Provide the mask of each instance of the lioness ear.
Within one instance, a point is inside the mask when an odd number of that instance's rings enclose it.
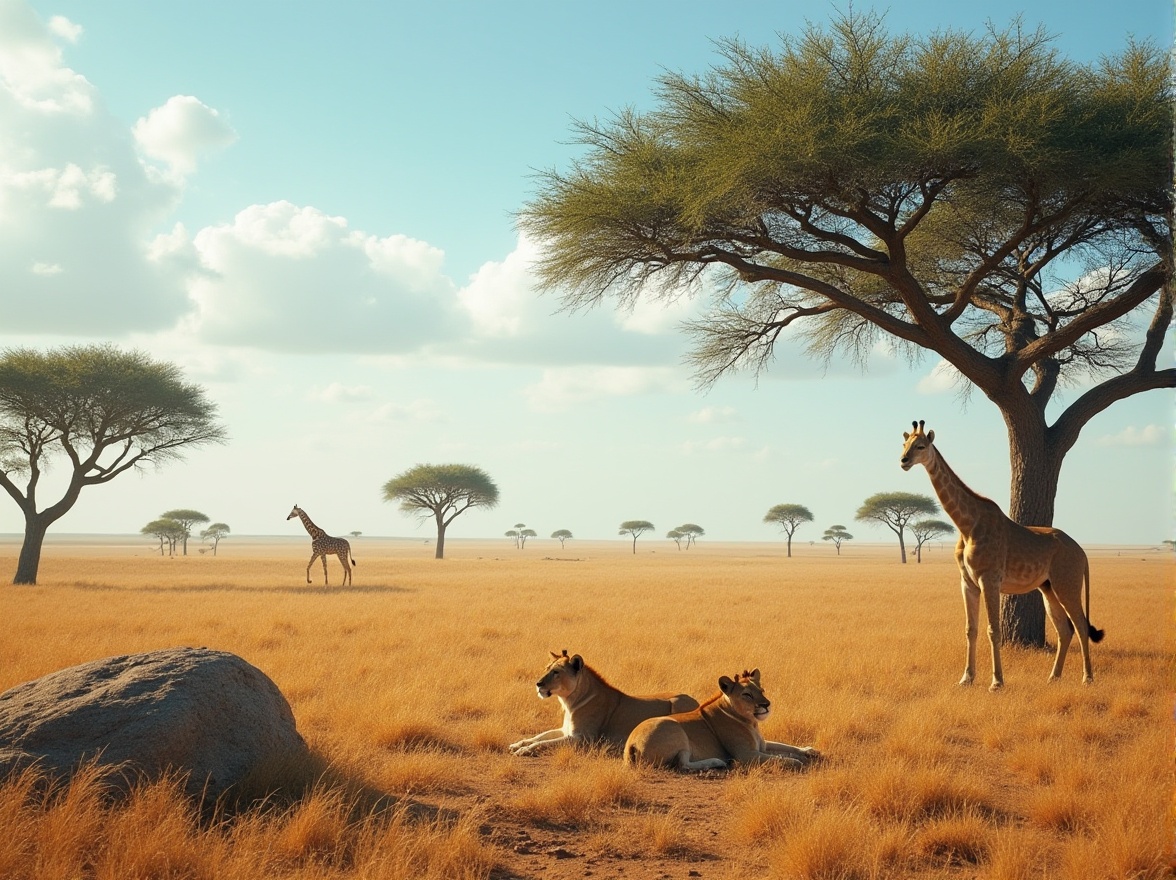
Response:
[[[720,677],[718,682],[720,689],[723,693],[727,693],[735,687],[737,683],[725,675]]]
[[[574,671],[578,672],[582,668],[583,664],[582,658],[578,653],[571,658],[571,666]]]
[[[928,442],[933,442],[934,440],[935,433],[932,429],[932,431],[927,432],[926,436]]]

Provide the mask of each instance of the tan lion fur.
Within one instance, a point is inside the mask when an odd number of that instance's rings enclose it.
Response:
[[[759,721],[767,717],[771,705],[760,687],[760,673],[758,669],[732,677],[722,676],[718,681],[720,692],[694,710],[641,722],[629,736],[624,749],[625,764],[645,763],[664,766],[677,766],[688,770],[725,769],[732,761],[747,764],[778,761],[795,769],[820,758],[819,752],[809,746],[803,748],[765,740],[759,729]]]
[[[688,695],[667,693],[639,696],[628,695],[610,684],[577,654],[570,657],[565,649],[560,655],[551,651],[552,660],[535,686],[541,700],[556,695],[564,710],[563,727],[543,732],[511,744],[508,751],[517,755],[532,755],[543,749],[564,743],[579,744],[602,743],[621,747],[637,724],[651,718],[689,710],[698,706],[698,702]]]

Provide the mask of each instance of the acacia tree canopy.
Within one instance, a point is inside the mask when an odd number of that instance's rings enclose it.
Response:
[[[880,523],[895,532],[899,541],[901,562],[906,563],[904,533],[908,523],[916,516],[929,516],[939,512],[940,508],[936,500],[929,496],[904,492],[886,492],[874,494],[865,500],[855,515],[855,520]]]
[[[84,487],[103,484],[132,469],[181,458],[188,448],[227,440],[225,429],[216,421],[216,408],[200,386],[186,382],[177,366],[154,360],[142,352],[124,352],[111,345],[67,346],[46,351],[23,348],[7,349],[0,357],[0,485],[25,513],[25,534],[13,583],[35,584],[44,537],[49,526],[71,509]],[[57,500],[42,507],[38,493],[44,471],[54,459],[65,458],[68,471],[63,492]]]
[[[636,543],[639,536],[647,531],[652,531],[655,527],[651,522],[642,520],[629,520],[621,523],[619,530],[619,535],[631,535],[633,539],[633,553],[636,554]]]
[[[1089,66],[1061,58],[1044,31],[1013,26],[977,35],[941,29],[928,35],[890,35],[879,14],[850,12],[823,29],[811,24],[773,51],[730,41],[721,44],[725,62],[700,76],[670,73],[661,77],[654,109],[576,125],[587,154],[568,171],[543,173],[537,195],[521,212],[521,227],[541,245],[540,281],[574,311],[612,298],[629,307],[640,297],[670,299],[707,286],[718,291],[708,314],[691,326],[693,366],[704,387],[731,370],[764,370],[786,331],[820,359],[842,354],[863,363],[882,340],[913,360],[929,350],[956,369],[965,392],[976,387],[999,408],[1008,432],[1011,473],[1009,516],[1024,525],[1051,525],[1062,462],[1089,420],[1116,402],[1151,389],[1176,387],[1176,369],[1157,363],[1173,311],[1172,261],[1173,89],[1166,47],[1135,42]],[[1044,645],[1044,609],[1038,597],[1029,622],[1012,637]],[[1054,393],[1067,382],[1083,388],[1058,407]]]
[[[953,523],[938,519],[921,519],[910,524],[910,530],[916,541],[915,553],[917,561],[921,563],[921,549],[924,544],[938,536],[952,533],[957,530]]]
[[[806,506],[798,504],[778,504],[770,508],[763,518],[764,523],[774,523],[780,525],[787,537],[787,556],[791,558],[791,546],[793,535],[801,523],[813,521],[813,516],[811,512]]]
[[[184,531],[181,539],[183,555],[187,556],[187,544],[193,526],[199,523],[206,523],[211,520],[208,516],[199,511],[191,509],[173,509],[162,514],[160,518],[174,521],[180,524]]]
[[[433,465],[420,464],[387,481],[383,487],[384,501],[397,501],[402,512],[435,519],[437,530],[435,559],[443,559],[446,530],[455,517],[473,507],[494,508],[499,501],[499,491],[495,483],[485,471],[475,466],[456,464]]]

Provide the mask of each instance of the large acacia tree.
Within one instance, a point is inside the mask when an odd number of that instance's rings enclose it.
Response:
[[[44,352],[26,348],[8,349],[0,357],[0,485],[19,506],[25,517],[24,538],[13,583],[35,585],[44,538],[49,527],[73,507],[84,487],[106,483],[128,470],[180,458],[187,448],[226,440],[225,430],[215,419],[216,409],[200,386],[184,381],[178,366],[153,360],[141,352],[125,352],[109,345],[62,347]],[[39,493],[45,471],[52,464],[65,464],[64,486],[58,499],[43,506]]]
[[[895,532],[899,542],[901,562],[905,564],[907,560],[904,536],[908,524],[917,516],[929,516],[939,512],[939,505],[932,497],[915,493],[899,492],[875,493],[866,499],[855,514],[855,519],[865,522],[874,522],[885,526]]]
[[[964,390],[978,389],[999,409],[1007,427],[1011,468],[1009,516],[1023,524],[1051,525],[1062,461],[1092,417],[1130,395],[1176,385],[1176,370],[1156,366],[1172,312],[1172,78],[1163,47],[1135,43],[1091,66],[1060,58],[1046,34],[1015,25],[976,36],[947,30],[924,36],[892,36],[877,15],[849,13],[825,29],[811,26],[773,51],[730,41],[720,44],[726,61],[701,76],[669,74],[661,79],[655,109],[577,126],[586,155],[567,172],[548,171],[519,222],[544,247],[540,278],[572,310],[615,297],[625,307],[643,296],[673,298],[705,281],[718,289],[710,314],[693,324],[693,364],[704,387],[731,370],[765,368],[778,342],[796,340],[819,358],[847,355],[862,362],[883,338],[912,359],[931,351],[956,369]],[[1005,634],[1024,643],[1044,644],[1044,609],[1036,593],[1008,599]],[[1068,402],[1054,397],[1066,382],[1079,387]]]
[[[386,482],[383,487],[384,501],[398,501],[400,509],[406,513],[433,518],[437,529],[435,559],[443,559],[446,531],[454,518],[472,507],[494,508],[497,504],[499,495],[498,487],[485,471],[478,467],[458,464],[433,465],[421,463]]]

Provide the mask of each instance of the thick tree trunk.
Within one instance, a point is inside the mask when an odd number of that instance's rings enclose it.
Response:
[[[437,520],[437,534],[435,554],[435,559],[443,559],[444,555],[445,536],[446,524],[440,519]]]
[[[1004,412],[1009,435],[1011,475],[1009,517],[1019,524],[1029,526],[1053,526],[1054,508],[1063,456],[1055,452],[1050,443],[1043,417],[1032,411],[1019,418],[1007,408]],[[1046,649],[1046,611],[1044,601],[1038,590],[1020,595],[1001,595],[1001,628],[1003,642],[1035,648]]]
[[[907,562],[907,558],[902,530],[896,530],[898,537],[900,548],[900,555],[901,563],[905,564]]]
[[[791,558],[791,534],[789,533],[787,537],[787,558]]]
[[[19,556],[16,573],[13,580],[13,584],[20,585],[36,585],[43,542],[49,523],[36,516],[26,518],[26,523],[24,539]]]

